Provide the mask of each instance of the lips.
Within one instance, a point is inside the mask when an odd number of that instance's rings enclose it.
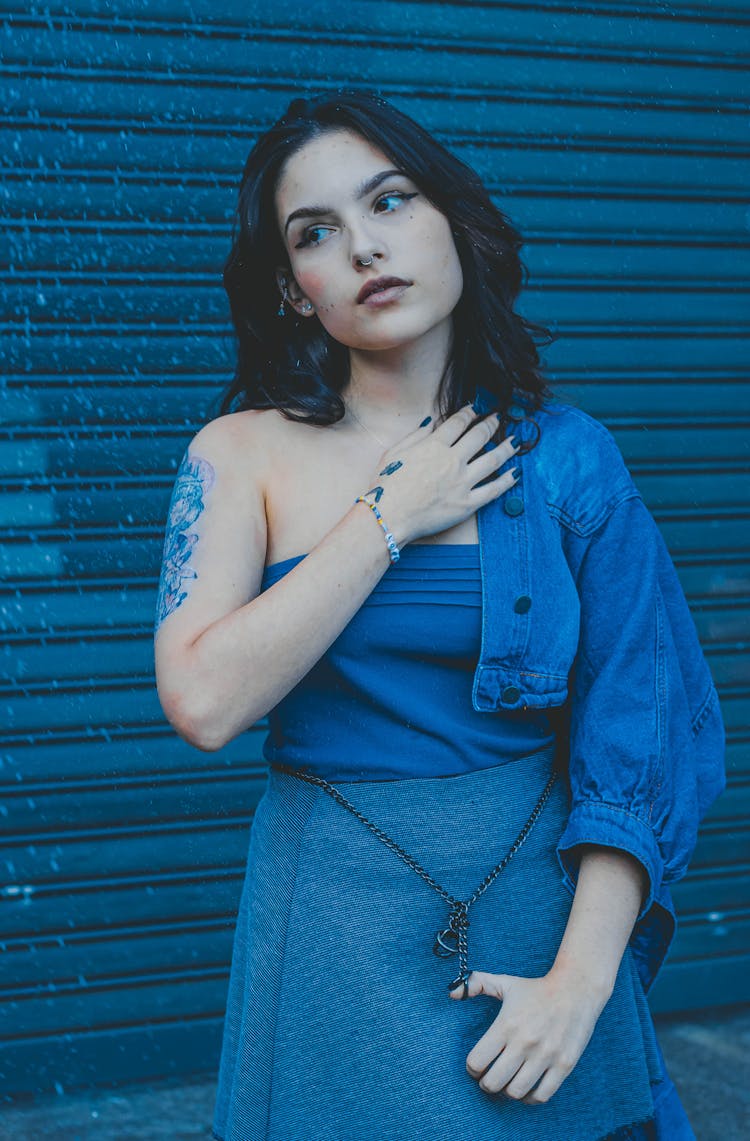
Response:
[[[379,292],[392,287],[399,286],[407,286],[412,283],[393,276],[383,276],[376,279],[371,280],[365,283],[359,292],[357,299],[357,304],[362,304],[369,295],[375,292]]]

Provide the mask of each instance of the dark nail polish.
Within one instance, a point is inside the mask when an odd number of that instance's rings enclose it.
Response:
[[[517,480],[521,478],[522,474],[522,469],[519,467],[515,467],[517,468],[512,469],[512,474]]]
[[[420,424],[419,426],[420,428],[427,425],[427,424],[431,422],[432,418],[431,416],[427,416]]]

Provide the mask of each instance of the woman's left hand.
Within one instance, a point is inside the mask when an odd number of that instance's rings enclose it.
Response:
[[[576,1065],[588,1042],[609,996],[589,978],[552,969],[546,976],[532,978],[475,971],[470,974],[467,998],[489,995],[502,1001],[502,1008],[492,1024],[467,1055],[467,1071],[487,1093],[501,1093],[530,1105],[540,1104],[549,1100]],[[464,989],[460,985],[449,997],[459,999]]]

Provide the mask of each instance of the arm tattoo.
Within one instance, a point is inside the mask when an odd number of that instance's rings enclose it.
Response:
[[[178,608],[188,595],[187,587],[190,581],[197,578],[197,574],[189,561],[198,539],[197,531],[191,529],[198,521],[204,508],[204,497],[215,481],[215,473],[211,464],[206,460],[185,452],[177,476],[171,499],[166,530],[156,615],[155,634],[165,618]]]

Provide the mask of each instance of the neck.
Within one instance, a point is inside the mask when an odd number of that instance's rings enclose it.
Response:
[[[438,393],[450,346],[451,320],[447,319],[413,342],[382,350],[350,349],[350,380],[342,394],[346,402],[352,405],[357,415],[376,431],[379,425],[385,430],[395,424],[411,425],[415,428],[426,415],[438,416]]]

